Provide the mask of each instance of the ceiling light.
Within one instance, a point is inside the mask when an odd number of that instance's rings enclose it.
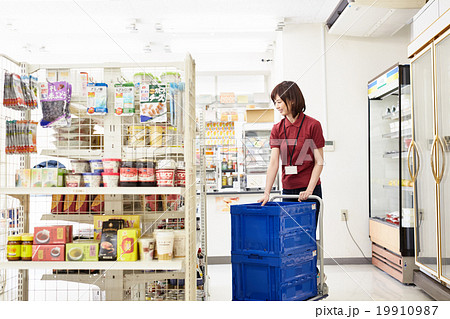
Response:
[[[284,21],[284,18],[283,21],[278,22],[276,27],[275,31],[283,31],[283,30],[286,25]]]
[[[6,29],[10,31],[17,31],[16,27],[11,23],[7,23],[6,25]]]
[[[127,25],[126,30],[127,30],[132,33],[137,33],[138,31],[138,30],[135,23],[130,23],[132,24]]]
[[[164,48],[164,52],[167,53],[171,53],[172,52],[170,46],[169,45],[165,45]]]
[[[154,27],[155,27],[155,31],[158,32],[163,32],[163,27],[161,23],[156,23]]]
[[[152,45],[148,44],[144,46],[143,51],[146,53],[151,53],[152,49],[151,50],[151,46]]]

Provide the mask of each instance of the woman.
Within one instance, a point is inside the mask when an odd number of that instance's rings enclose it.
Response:
[[[284,117],[281,121],[273,126],[270,137],[271,157],[267,172],[265,192],[263,198],[258,201],[264,206],[268,201],[272,187],[278,171],[280,154],[282,162],[282,186],[284,195],[299,195],[298,200],[299,201],[306,201],[310,195],[316,195],[322,198],[320,175],[322,171],[324,163],[323,156],[323,148],[325,143],[320,122],[304,114],[306,108],[304,99],[301,90],[295,82],[285,81],[276,86],[271,93],[271,99],[273,100],[275,107]],[[297,201],[296,199],[284,199],[284,201]]]

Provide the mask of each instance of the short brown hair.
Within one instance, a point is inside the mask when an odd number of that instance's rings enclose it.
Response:
[[[299,87],[295,82],[289,81],[284,81],[279,84],[273,89],[271,94],[271,98],[274,103],[277,95],[281,98],[288,108],[294,118],[300,113],[305,111],[306,109],[305,101],[302,93]]]

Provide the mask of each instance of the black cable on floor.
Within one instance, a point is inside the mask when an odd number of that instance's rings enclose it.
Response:
[[[347,229],[350,236],[353,241],[358,248],[365,259],[370,263],[372,263],[371,259],[367,258],[364,254],[362,250],[358,244],[353,237],[349,228],[347,219],[345,219]]]

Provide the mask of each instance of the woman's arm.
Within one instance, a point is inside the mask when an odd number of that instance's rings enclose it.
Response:
[[[272,147],[270,161],[267,172],[266,180],[266,184],[263,198],[257,201],[258,202],[262,202],[262,206],[263,206],[268,202],[271,190],[277,174],[279,166],[279,159],[280,149],[276,147],[274,147],[273,149]]]
[[[321,173],[323,169],[324,162],[323,153],[323,148],[319,148],[321,149],[314,149],[314,158],[315,162],[314,166],[309,183],[307,188],[305,192],[300,192],[299,197],[299,201],[305,200],[311,195],[312,195],[318,181]]]

